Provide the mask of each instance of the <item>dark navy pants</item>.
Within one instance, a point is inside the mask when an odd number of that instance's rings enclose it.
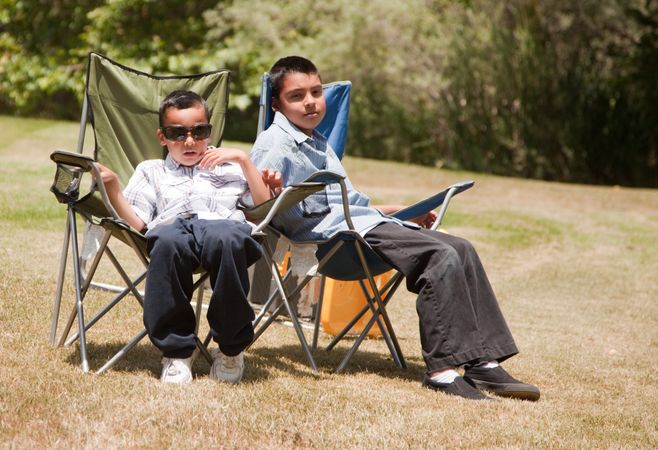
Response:
[[[380,257],[405,275],[408,290],[417,294],[417,310],[419,317],[422,352],[429,372],[447,367],[493,360],[500,361],[519,353],[477,253],[467,240],[447,234],[424,229],[417,230],[390,223],[383,223],[366,233],[365,239]]]
[[[254,334],[252,323],[255,315],[247,300],[249,285],[247,268],[261,257],[261,247],[250,235],[251,229],[249,225],[227,220],[178,219],[172,223],[160,225],[147,233],[147,246],[150,257],[150,263],[147,270],[144,305],[144,324],[152,342],[166,357],[183,358],[191,356],[195,348],[195,315],[191,302],[194,271],[201,268],[208,272],[212,289],[207,317],[212,336],[223,353],[231,356],[239,354],[252,342]]]

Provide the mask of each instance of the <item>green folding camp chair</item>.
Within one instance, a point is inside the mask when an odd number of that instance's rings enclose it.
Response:
[[[79,340],[82,370],[89,371],[86,338],[86,331],[131,293],[141,305],[143,294],[138,288],[147,274],[144,269],[136,276],[129,276],[110,246],[110,242],[119,241],[130,246],[145,268],[148,264],[145,237],[122,221],[109,201],[102,183],[96,184],[93,179],[101,179],[95,162],[100,162],[115,170],[124,187],[138,163],[146,159],[163,158],[165,150],[158,144],[154,134],[158,124],[158,111],[161,100],[173,90],[184,89],[196,92],[206,99],[210,110],[213,133],[210,139],[212,144],[219,145],[223,133],[228,101],[229,72],[222,70],[197,75],[157,76],[144,73],[119,64],[99,54],[90,52],[77,152],[55,151],[50,158],[58,165],[51,190],[60,202],[67,205],[67,220],[54,303],[50,337],[51,344],[70,344]],[[246,219],[259,223],[252,234],[260,239],[263,234],[262,230],[277,212],[285,209],[324,187],[320,182],[287,187],[279,196],[263,204],[245,210]],[[57,341],[57,331],[65,279],[69,246],[72,254],[75,303],[64,329]],[[117,293],[114,298],[86,322],[84,314],[84,299],[90,287],[99,287]],[[84,261],[78,246],[77,216],[82,217],[91,228],[100,231],[99,241],[87,246],[96,248],[89,261]],[[103,255],[107,257],[125,283],[121,286],[93,281]],[[111,367],[147,335],[143,329],[96,372],[101,373]],[[82,154],[86,126],[89,122],[93,127],[95,141],[93,158]],[[200,273],[193,289],[198,289],[196,312],[198,328],[203,296],[203,285],[208,274]],[[198,348],[210,363],[211,358],[203,344],[197,339]],[[69,336],[77,316],[78,332]]]
[[[195,75],[169,76],[155,76],[124,66],[96,53],[89,53],[86,86],[76,153],[57,151],[50,156],[57,165],[55,180],[51,189],[59,201],[68,207],[67,220],[51,323],[50,343],[62,345],[79,340],[82,370],[87,373],[89,366],[85,332],[130,293],[142,304],[142,294],[137,286],[145,279],[145,271],[130,277],[110,247],[113,238],[129,245],[145,267],[148,263],[144,236],[124,223],[113,209],[107,198],[103,185],[84,181],[85,174],[98,173],[94,163],[98,161],[113,169],[124,187],[133,172],[135,166],[145,159],[163,158],[164,150],[153,136],[158,125],[158,109],[162,98],[175,89],[190,89],[205,98],[212,113],[211,121],[213,128],[210,143],[219,145],[223,133],[228,102],[229,71],[221,70]],[[69,245],[71,249],[75,292],[75,304],[58,342],[57,334]],[[94,245],[98,248],[91,261],[82,261],[78,244],[77,216],[83,217],[85,222],[101,232],[100,240]],[[89,288],[94,286],[101,286],[116,292],[116,296],[90,320],[85,321],[83,302]],[[125,287],[93,282],[100,260],[104,255],[108,258],[124,281]],[[104,372],[147,335],[143,330],[97,371]],[[91,124],[94,134],[93,158],[82,156],[86,125]],[[78,333],[68,336],[77,315]],[[207,275],[201,273],[195,285],[200,286]],[[90,186],[88,192],[84,192],[84,185]]]

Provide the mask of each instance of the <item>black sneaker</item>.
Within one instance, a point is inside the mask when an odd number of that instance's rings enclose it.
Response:
[[[514,378],[499,366],[494,368],[473,367],[469,367],[465,370],[464,379],[474,387],[489,391],[499,396],[519,399],[533,401],[537,401],[540,397],[539,387],[525,383]]]
[[[463,377],[460,376],[456,377],[454,381],[450,383],[440,383],[433,380],[428,376],[426,374],[422,383],[424,387],[451,395],[459,396],[467,399],[480,400],[493,400],[465,381]]]

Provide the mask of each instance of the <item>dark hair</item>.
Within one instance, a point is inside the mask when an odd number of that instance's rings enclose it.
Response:
[[[162,128],[167,109],[172,107],[176,109],[186,109],[194,107],[198,105],[202,105],[205,111],[206,117],[209,121],[210,115],[206,101],[201,96],[194,92],[186,90],[175,90],[168,95],[161,103],[159,109],[159,124]]]
[[[278,99],[286,75],[293,72],[308,74],[319,74],[317,67],[309,60],[300,56],[287,56],[276,61],[270,70],[269,73],[271,83],[272,97]]]

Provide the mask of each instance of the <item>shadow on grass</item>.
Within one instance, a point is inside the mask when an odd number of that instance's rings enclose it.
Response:
[[[146,370],[159,377],[161,369],[161,355],[157,348],[147,343],[142,343],[133,348],[113,366],[108,370],[116,372],[141,372]],[[95,372],[101,368],[109,359],[125,346],[125,342],[110,342],[99,344],[100,343],[87,342],[87,353],[91,371]],[[79,348],[76,343],[77,350],[68,356],[67,362],[76,366],[80,366],[80,355]]]
[[[353,355],[346,368],[341,373],[347,375],[351,375],[361,372],[374,373],[385,377],[408,380],[417,380],[421,378],[425,370],[425,364],[417,359],[405,358],[407,365],[406,369],[398,368],[389,354],[360,350]],[[268,378],[271,371],[266,368],[271,368],[305,377],[314,375],[306,357],[300,345],[293,344],[276,347],[256,347],[249,350],[248,355]],[[321,374],[332,373],[341,361],[348,349],[342,347],[329,351],[319,348],[312,353]],[[298,369],[299,365],[305,366],[303,370]]]
[[[313,372],[300,345],[291,344],[277,347],[261,346],[252,347],[246,353],[246,367],[244,383],[260,382],[277,377],[276,372],[285,372],[293,376],[307,379],[317,378],[323,374],[333,373],[348,349],[343,347],[329,351],[319,348],[313,352],[319,371],[319,375]],[[342,373],[346,375],[352,375],[361,372],[373,373],[385,377],[412,381],[421,379],[425,368],[424,363],[417,358],[406,358],[407,368],[402,370],[396,366],[389,354],[363,350],[359,350],[354,355]],[[132,349],[108,371],[134,373],[149,371],[156,379],[161,375],[161,354],[151,343],[141,343]],[[87,342],[87,350],[91,369],[94,373],[126,344],[119,342],[97,343]],[[197,376],[207,376],[211,365],[200,355],[194,362],[193,373]],[[74,366],[80,366],[79,349],[67,356],[67,362]]]

